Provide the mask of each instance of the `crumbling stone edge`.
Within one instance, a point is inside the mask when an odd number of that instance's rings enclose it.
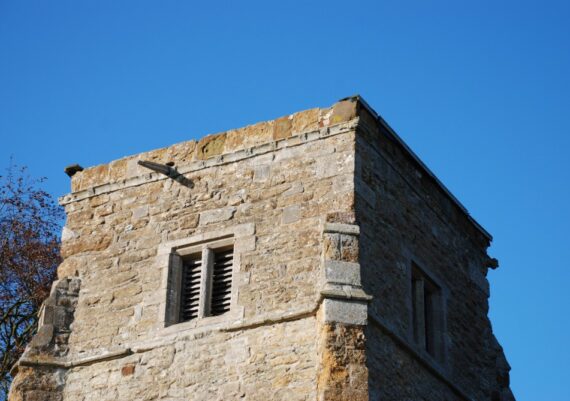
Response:
[[[54,282],[49,296],[43,303],[39,313],[38,330],[20,359],[11,370],[11,374],[14,378],[9,395],[8,400],[13,401],[42,399],[59,400],[64,386],[67,367],[67,358],[69,351],[68,342],[70,336],[81,285],[81,280],[77,277],[66,277]]]

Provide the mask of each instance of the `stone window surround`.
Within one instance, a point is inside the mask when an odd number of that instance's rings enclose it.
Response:
[[[197,317],[193,319],[202,319],[207,317],[211,317],[212,288],[214,276],[214,256],[219,250],[231,247],[233,252],[234,238],[232,234],[232,236],[202,243],[197,245],[181,248],[172,253],[170,263],[171,265],[170,274],[175,276],[174,280],[176,288],[176,293],[173,300],[176,303],[170,306],[174,316],[168,319],[168,325],[184,323],[185,321],[180,321],[180,310],[183,294],[181,288],[183,286],[182,277],[184,259],[191,255],[200,255],[201,265],[200,285]],[[232,277],[233,275],[233,256],[232,258]],[[227,313],[231,312],[231,304],[230,309]]]
[[[237,303],[239,294],[240,283],[244,281],[244,274],[241,270],[241,254],[255,249],[255,226],[252,222],[208,231],[182,239],[170,241],[159,246],[157,257],[157,266],[161,269],[160,302],[158,321],[162,332],[166,334],[173,332],[216,326],[226,326],[230,323],[234,323],[242,320],[244,316],[244,308]],[[234,252],[233,261],[230,311],[222,315],[216,316],[208,316],[174,324],[168,321],[168,307],[167,303],[168,293],[169,269],[171,261],[171,254],[175,253],[181,256],[194,252],[204,246],[210,246],[214,248],[233,245]],[[175,297],[181,294],[174,294]]]
[[[421,262],[419,258],[407,252],[408,260],[406,264],[407,268],[406,276],[408,285],[407,298],[406,302],[408,310],[408,340],[410,347],[414,350],[437,369],[447,370],[449,366],[448,355],[447,314],[447,302],[449,298],[449,291],[442,281],[433,272],[426,268],[426,264]],[[439,332],[435,339],[435,355],[431,354],[423,347],[418,344],[414,336],[414,309],[412,295],[413,287],[414,268],[429,280],[433,282],[438,288],[438,293],[435,298],[437,315],[436,330]]]

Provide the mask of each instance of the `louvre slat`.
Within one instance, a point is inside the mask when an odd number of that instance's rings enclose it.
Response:
[[[215,266],[219,269],[223,269],[226,268],[224,269],[231,268],[232,266],[232,261],[230,261],[226,263],[221,263],[217,266]]]
[[[225,291],[225,290],[231,286],[231,281],[228,281],[224,282],[218,282],[215,289],[214,288],[214,293],[221,292]]]
[[[190,284],[186,284],[184,287],[186,290],[191,291],[194,289],[198,289],[199,290],[200,285],[198,282],[197,284],[189,283]]]

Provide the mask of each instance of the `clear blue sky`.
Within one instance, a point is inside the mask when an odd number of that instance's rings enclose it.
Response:
[[[70,189],[62,167],[75,161],[86,167],[136,153],[317,106],[327,106],[345,96],[360,93],[385,118],[495,238],[490,254],[500,259],[501,269],[489,273],[492,289],[490,316],[512,366],[512,387],[519,401],[569,401],[569,396],[570,224],[570,3],[566,1],[448,1],[300,2],[78,1],[0,1],[0,165],[8,166],[10,154],[17,163],[30,166],[31,174],[48,176],[47,190],[59,197]]]

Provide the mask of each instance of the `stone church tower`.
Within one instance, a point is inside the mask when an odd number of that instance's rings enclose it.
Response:
[[[126,158],[80,171],[70,170],[72,192],[59,200],[67,212],[62,249],[63,259],[51,294],[42,307],[39,331],[14,369],[10,401],[272,400],[505,401],[514,399],[509,387],[509,366],[488,322],[488,269],[498,265],[486,252],[492,238],[394,132],[360,97],[351,97],[324,109],[315,109]]]

